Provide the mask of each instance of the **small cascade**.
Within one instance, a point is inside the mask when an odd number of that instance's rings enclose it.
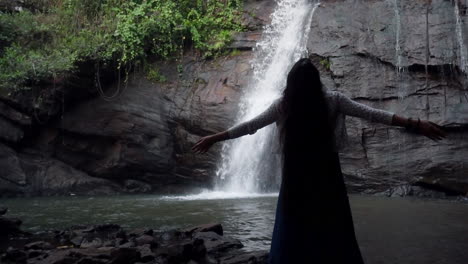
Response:
[[[468,74],[468,51],[464,41],[463,22],[460,13],[459,5],[458,0],[454,0],[455,4],[454,11],[456,19],[456,33],[459,51],[458,57],[459,59],[459,66],[462,72],[466,74]]]
[[[278,98],[286,83],[287,72],[299,58],[306,56],[306,46],[313,14],[320,3],[308,0],[279,0],[276,8],[272,16],[272,23],[264,28],[263,40],[257,44],[252,65],[254,70],[252,80],[240,104],[240,110],[236,124],[249,120],[263,111],[271,104],[274,99]],[[216,189],[220,191],[236,193],[254,193],[273,190],[277,187],[280,170],[280,164],[279,155],[275,155],[272,151],[277,142],[275,125],[273,124],[257,131],[254,135],[247,135],[241,138],[225,142],[222,149],[222,159],[217,172],[218,182]]]
[[[396,35],[395,48],[396,60],[397,72],[399,73],[403,70],[402,63],[401,44],[400,40],[401,30],[401,19],[399,5],[399,1],[397,0],[393,0],[393,4],[395,16]]]
[[[400,0],[390,0],[390,3],[393,9],[394,13],[395,46],[395,69],[396,73],[395,80],[397,89],[396,93],[398,97],[398,112],[405,113],[409,105],[409,101],[405,100],[408,96],[410,92],[409,89],[409,82],[410,77],[408,69],[408,63],[407,58],[404,54],[404,43],[402,31],[402,8]],[[397,144],[400,151],[406,144],[406,137],[403,137],[402,144]],[[407,172],[408,170],[406,167],[402,169]],[[393,173],[390,169],[388,173],[392,174]],[[402,154],[406,156],[406,152]]]

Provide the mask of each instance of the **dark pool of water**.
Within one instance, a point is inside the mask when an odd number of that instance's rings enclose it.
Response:
[[[89,224],[116,223],[126,228],[147,227],[162,230],[186,227],[205,223],[218,222],[222,224],[225,230],[225,235],[240,239],[248,250],[269,249],[274,220],[277,197],[273,195],[255,197],[219,199],[215,196],[175,197],[165,197],[149,195],[130,196],[37,198],[17,199],[3,199],[0,203],[10,208],[7,215],[18,217],[23,220],[23,229],[31,231],[41,231],[47,229],[61,229],[76,224]],[[370,264],[385,263],[464,264],[468,263],[468,203],[443,200],[426,200],[406,198],[392,198],[350,195],[350,200],[358,239],[365,261]]]

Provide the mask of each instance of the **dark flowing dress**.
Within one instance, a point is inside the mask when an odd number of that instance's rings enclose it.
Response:
[[[360,264],[364,263],[356,238],[348,197],[341,170],[338,153],[330,152],[314,162],[315,168],[307,168],[310,164],[306,164],[296,171],[303,170],[304,174],[296,178],[294,183],[288,186],[295,186],[295,189],[286,190],[284,184],[281,185],[277,206],[272,240],[269,258],[269,264],[300,263],[335,263]]]

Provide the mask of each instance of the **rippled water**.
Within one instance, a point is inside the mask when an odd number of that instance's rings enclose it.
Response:
[[[273,226],[277,198],[276,194],[249,195],[241,194],[228,194],[220,192],[209,192],[190,196],[173,196],[169,197],[148,195],[100,197],[80,197],[3,199],[0,203],[10,208],[8,215],[21,218],[24,222],[24,229],[31,231],[38,231],[46,229],[60,229],[76,224],[117,223],[127,228],[140,227],[148,227],[164,230],[214,222],[221,222],[227,235],[240,239],[248,250],[269,248]],[[425,200],[405,198],[391,198],[351,195],[350,199],[356,228],[356,232],[362,252],[367,263],[432,263],[468,264],[468,203],[443,200]]]

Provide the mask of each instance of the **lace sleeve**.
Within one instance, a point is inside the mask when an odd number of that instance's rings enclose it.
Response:
[[[230,139],[237,138],[243,136],[247,134],[254,134],[257,130],[262,128],[276,121],[279,115],[279,108],[278,110],[280,100],[277,99],[265,110],[261,113],[252,119],[248,121],[243,122],[232,127],[227,130]]]
[[[338,106],[339,111],[346,115],[363,118],[372,122],[376,122],[385,124],[390,125],[392,124],[392,119],[394,114],[395,113],[379,109],[373,108],[364,104],[359,103],[349,98],[341,93],[337,92]]]

